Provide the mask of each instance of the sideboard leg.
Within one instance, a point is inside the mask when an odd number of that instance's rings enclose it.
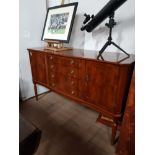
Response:
[[[112,145],[115,144],[116,140],[115,137],[116,139],[117,128],[117,124],[118,123],[114,122],[115,121],[106,117],[103,117],[105,116],[101,113],[100,113],[97,119],[97,122],[99,122],[108,126],[112,128],[111,143]]]
[[[112,130],[111,143],[112,145],[115,144],[116,133],[117,131],[117,125],[115,124],[112,125]]]
[[[35,83],[34,84],[34,90],[36,99],[38,102],[38,100],[37,87]]]

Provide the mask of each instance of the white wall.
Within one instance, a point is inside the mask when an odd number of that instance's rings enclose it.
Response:
[[[95,50],[100,50],[107,40],[108,34],[108,29],[105,25],[105,24],[108,20],[108,18],[100,24],[97,28],[92,31],[92,33],[82,32],[80,30],[84,18],[83,14],[85,13],[90,14],[94,14],[94,15],[103,8],[105,4],[109,2],[109,0],[78,0],[79,3],[77,12],[77,16],[76,16],[73,30],[72,35],[70,42],[70,45],[77,48],[81,48]],[[113,30],[113,41],[119,45],[125,50],[129,53],[134,53],[135,49],[135,32],[134,34],[135,28],[135,4],[134,0],[129,0],[123,4],[115,13],[115,19],[117,23]],[[112,46],[110,46],[107,50],[107,51],[118,52],[120,51],[118,50]],[[74,0],[70,0],[70,2],[75,2]]]
[[[24,99],[28,98],[34,95],[32,80],[30,65],[28,53],[27,48],[32,47],[44,46],[42,45],[44,44],[41,40],[42,31],[46,13],[46,5],[45,0],[20,0],[19,3],[19,27],[20,27],[19,34],[19,55],[20,61],[19,59],[20,75],[20,84],[21,94],[23,98]],[[46,89],[39,87],[39,93],[44,92]]]
[[[92,33],[88,33],[85,31],[80,31],[84,18],[83,14],[85,13],[90,14],[95,14],[94,15],[100,11],[109,1],[110,0],[66,0],[65,3],[72,2],[79,2],[77,12],[71,37],[69,45],[75,48],[81,48],[93,50],[100,50],[107,40],[108,34],[108,29],[105,25],[106,22],[108,22],[108,18],[99,25]],[[129,53],[135,53],[135,1],[133,0],[129,0],[123,4],[115,13],[115,19],[117,23],[113,30],[113,41],[123,48],[123,49]],[[49,7],[60,4],[60,0],[49,0],[48,5],[50,6]],[[111,47],[108,47],[107,51],[116,52],[121,52],[113,46],[109,46]]]
[[[28,53],[26,49],[29,47],[43,46],[43,42],[40,41],[41,35],[46,13],[46,0],[21,0],[20,3],[20,84],[22,92],[22,96],[25,98],[28,98],[34,95],[32,80],[30,67]],[[78,1],[70,0],[66,0],[65,3],[72,2],[79,2],[77,13],[74,24],[70,41],[69,46],[76,48],[88,49],[95,50],[100,50],[107,40],[108,34],[108,28],[104,26],[108,19],[102,22],[92,33],[88,33],[84,31],[80,31],[84,18],[83,13],[91,14],[95,14],[110,0],[76,0]],[[119,45],[125,50],[129,53],[134,53],[135,49],[135,44],[134,46],[135,40],[134,32],[135,20],[135,9],[134,0],[129,0],[117,10],[115,14],[115,18],[117,23],[113,30],[113,41]],[[60,0],[47,0],[49,7],[60,4]],[[106,51],[119,52],[117,49],[111,46]],[[47,89],[39,87],[39,93],[46,91]]]

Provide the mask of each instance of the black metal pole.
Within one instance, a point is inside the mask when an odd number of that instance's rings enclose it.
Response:
[[[97,57],[98,60],[102,55],[102,54],[105,50],[107,47],[108,46],[110,46],[112,44],[117,48],[127,55],[129,58],[130,55],[115,43],[112,41],[112,29],[116,24],[115,20],[114,19],[114,13],[112,13],[109,17],[109,23],[104,24],[109,28],[109,33],[108,40],[99,52],[99,53]]]

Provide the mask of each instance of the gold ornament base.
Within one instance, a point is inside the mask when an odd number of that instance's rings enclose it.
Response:
[[[45,40],[45,41],[47,44],[48,45],[44,48],[52,51],[58,51],[56,52],[61,51],[71,50],[73,49],[69,47],[68,49],[68,47],[64,47],[63,43],[59,41],[57,41]]]

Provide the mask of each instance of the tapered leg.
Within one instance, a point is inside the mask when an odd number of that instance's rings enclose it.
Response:
[[[104,115],[101,113],[100,113],[97,119],[97,122],[99,122],[106,125],[111,127],[112,129],[111,142],[112,145],[115,144],[116,140],[115,137],[116,139],[117,126],[118,124],[110,119],[105,117],[101,117]]]
[[[112,129],[111,144],[113,144],[111,145],[115,144],[115,140],[117,129],[117,125],[115,124],[113,124]]]
[[[36,99],[38,102],[38,100],[37,87],[35,83],[34,84],[34,90]]]

